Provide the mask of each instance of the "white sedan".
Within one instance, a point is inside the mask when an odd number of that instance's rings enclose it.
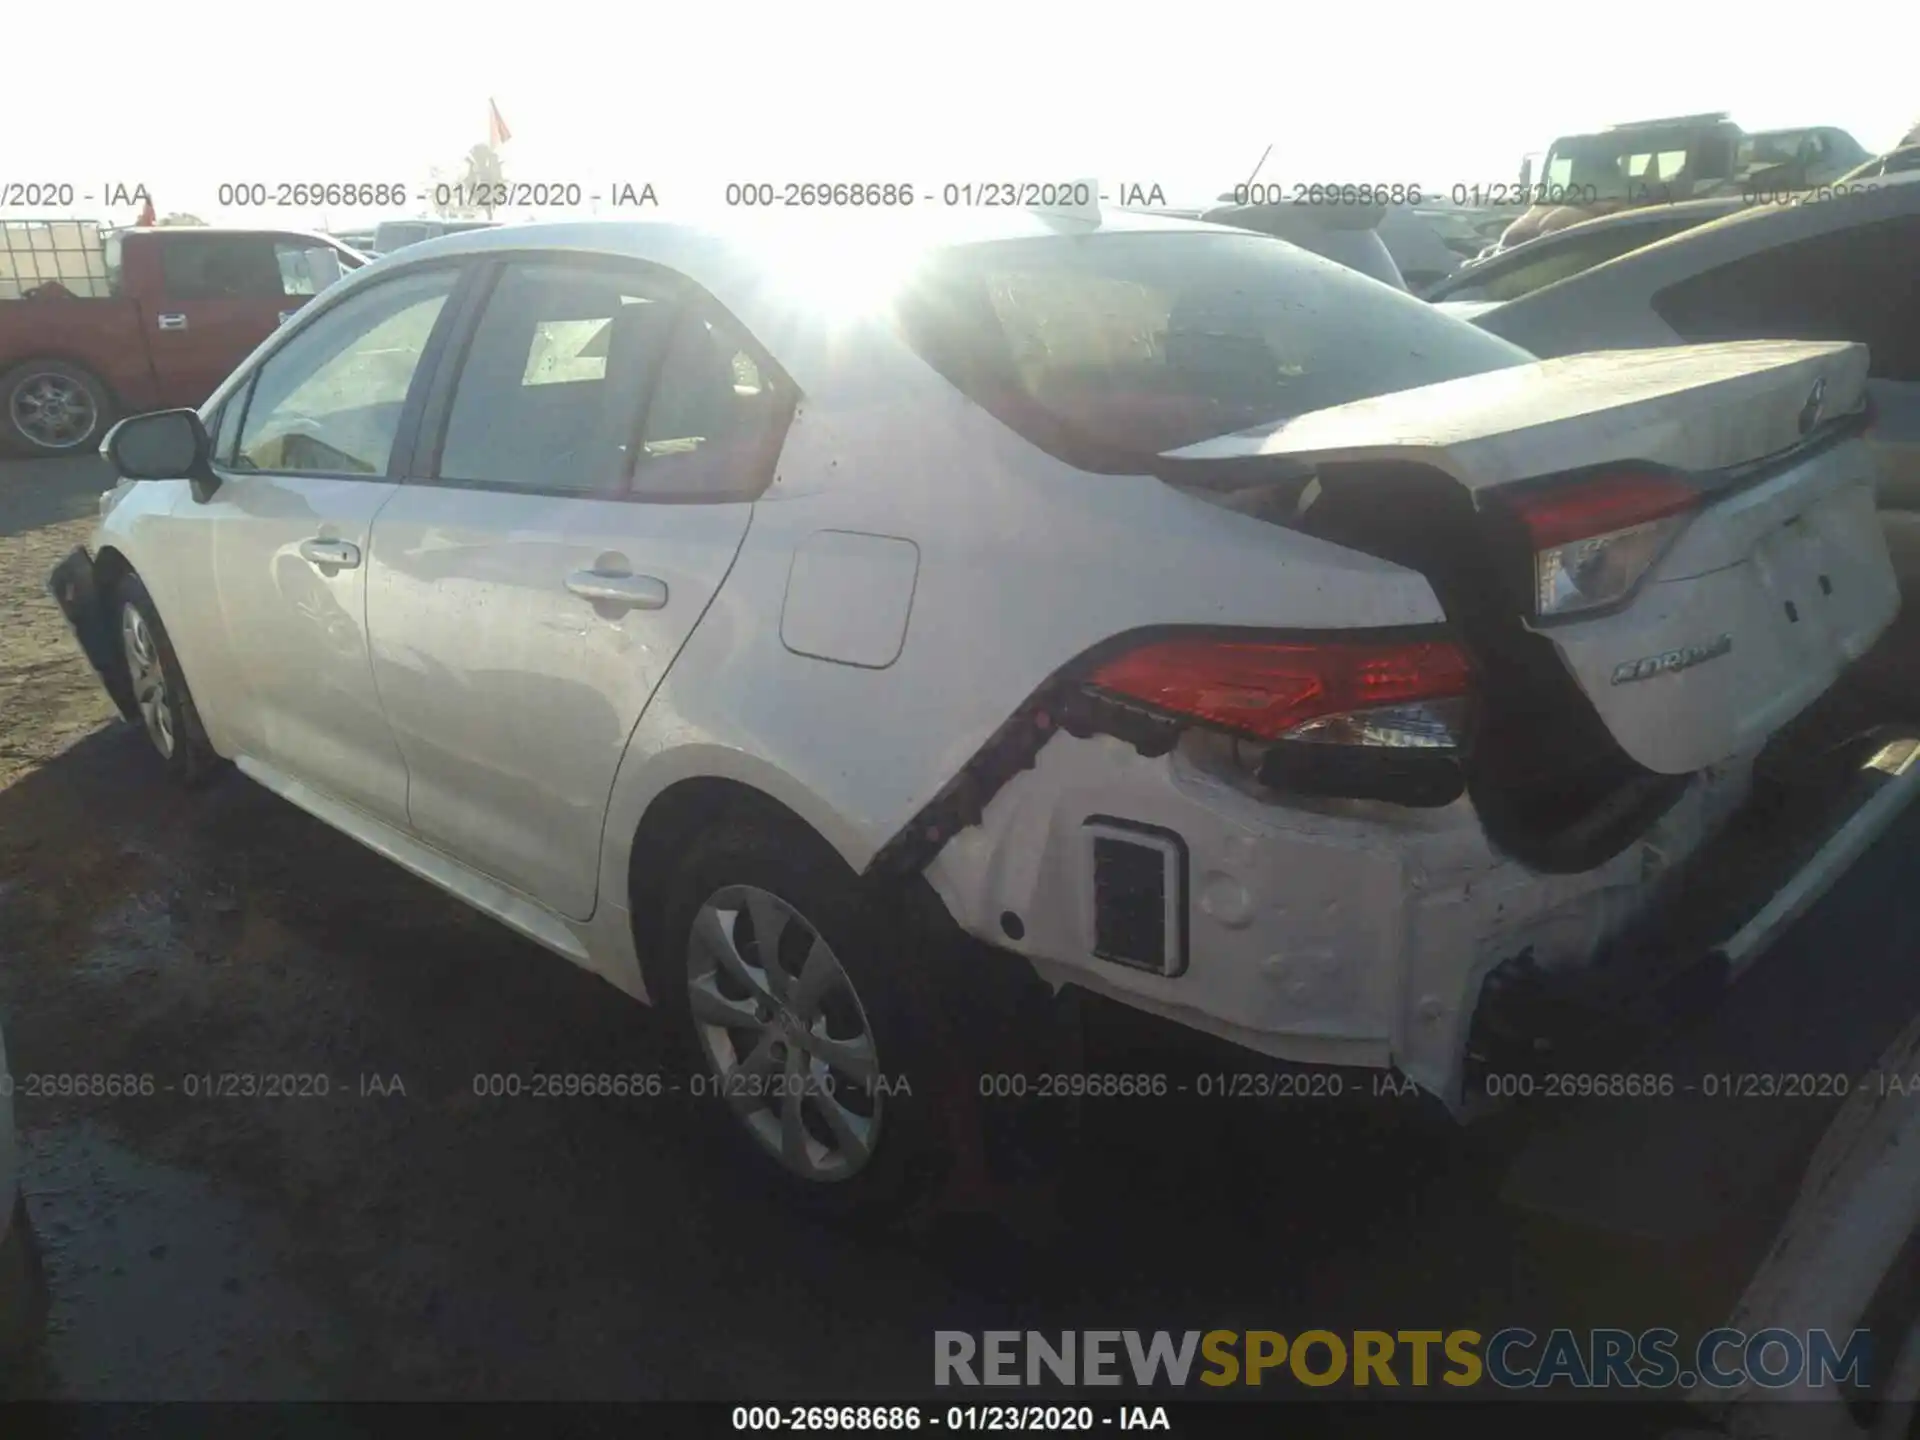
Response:
[[[202,409],[123,421],[105,448],[126,479],[103,498],[99,533],[51,582],[102,678],[175,776],[197,782],[229,760],[245,775],[629,994],[656,1002],[691,1061],[690,1082],[773,1177],[830,1208],[893,1204],[921,1183],[952,1140],[946,1097],[990,1089],[966,1057],[1003,1053],[1007,1015],[976,1000],[997,973],[1086,988],[1277,1060],[1394,1071],[1458,1107],[1485,981],[1504,966],[1584,967],[1743,802],[1757,751],[1879,635],[1898,605],[1859,431],[1867,355],[1852,344],[1733,345],[1538,362],[1508,343],[1282,242],[1172,218],[999,212],[934,223],[883,219],[759,231],[601,222],[497,228],[410,247],[341,281],[253,354]],[[1036,1093],[1063,1058],[1024,1055]]]

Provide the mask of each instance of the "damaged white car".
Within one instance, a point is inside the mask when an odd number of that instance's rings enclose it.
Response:
[[[254,354],[202,409],[125,420],[105,447],[122,473],[92,541],[51,582],[109,690],[184,781],[231,762],[261,784],[664,1013],[694,1063],[685,1083],[797,1192],[840,1207],[896,1200],[955,1142],[941,1082],[1003,1060],[1011,1013],[974,1003],[999,965],[1093,991],[1279,1060],[1394,1069],[1457,1108],[1489,975],[1513,961],[1547,973],[1587,968],[1746,799],[1754,756],[1886,628],[1898,605],[1859,433],[1867,354],[1854,344],[1768,342],[1545,362],[1407,296],[1271,239],[1168,218],[997,212],[928,225],[879,217],[760,233],[607,222],[498,228],[411,247],[332,286]],[[1712,937],[1730,971],[1912,792],[1909,752],[1796,894]]]

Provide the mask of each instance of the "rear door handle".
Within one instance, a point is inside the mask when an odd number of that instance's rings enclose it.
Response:
[[[299,552],[303,558],[316,565],[343,568],[357,568],[361,562],[361,550],[350,542],[335,539],[311,538],[300,543]]]
[[[609,573],[595,570],[580,570],[568,575],[565,587],[573,594],[593,601],[647,610],[659,610],[667,604],[668,586],[657,578],[642,575]]]
[[[182,313],[164,313],[157,316],[157,325],[160,330],[167,331],[179,331],[188,329],[188,320],[186,315]]]

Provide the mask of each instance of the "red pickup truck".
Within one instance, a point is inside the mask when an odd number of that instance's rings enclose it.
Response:
[[[0,221],[0,449],[40,456],[83,452],[95,446],[118,414],[201,404],[224,377],[303,302],[367,258],[327,237],[292,231],[181,226],[103,230],[88,221]]]

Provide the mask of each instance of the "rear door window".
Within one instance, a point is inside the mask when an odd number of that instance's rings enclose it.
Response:
[[[274,237],[267,234],[225,234],[184,232],[178,235],[156,235],[166,296],[173,301],[252,298],[277,298],[283,295],[281,269],[276,254]]]
[[[1920,216],[1909,216],[1846,228],[1746,256],[1668,287],[1653,298],[1653,308],[1682,338],[1694,342],[1741,339],[1825,339],[1865,342],[1872,351],[1871,372],[1876,379],[1920,381],[1920,222]]]
[[[557,260],[512,263],[501,272],[471,342],[453,394],[436,476],[448,483],[606,496],[624,494],[633,468],[642,409],[678,315],[679,286],[650,270],[593,268]]]
[[[341,253],[329,245],[290,238],[282,238],[274,241],[274,252],[281,279],[282,293],[288,296],[309,296],[319,293],[342,275]]]

